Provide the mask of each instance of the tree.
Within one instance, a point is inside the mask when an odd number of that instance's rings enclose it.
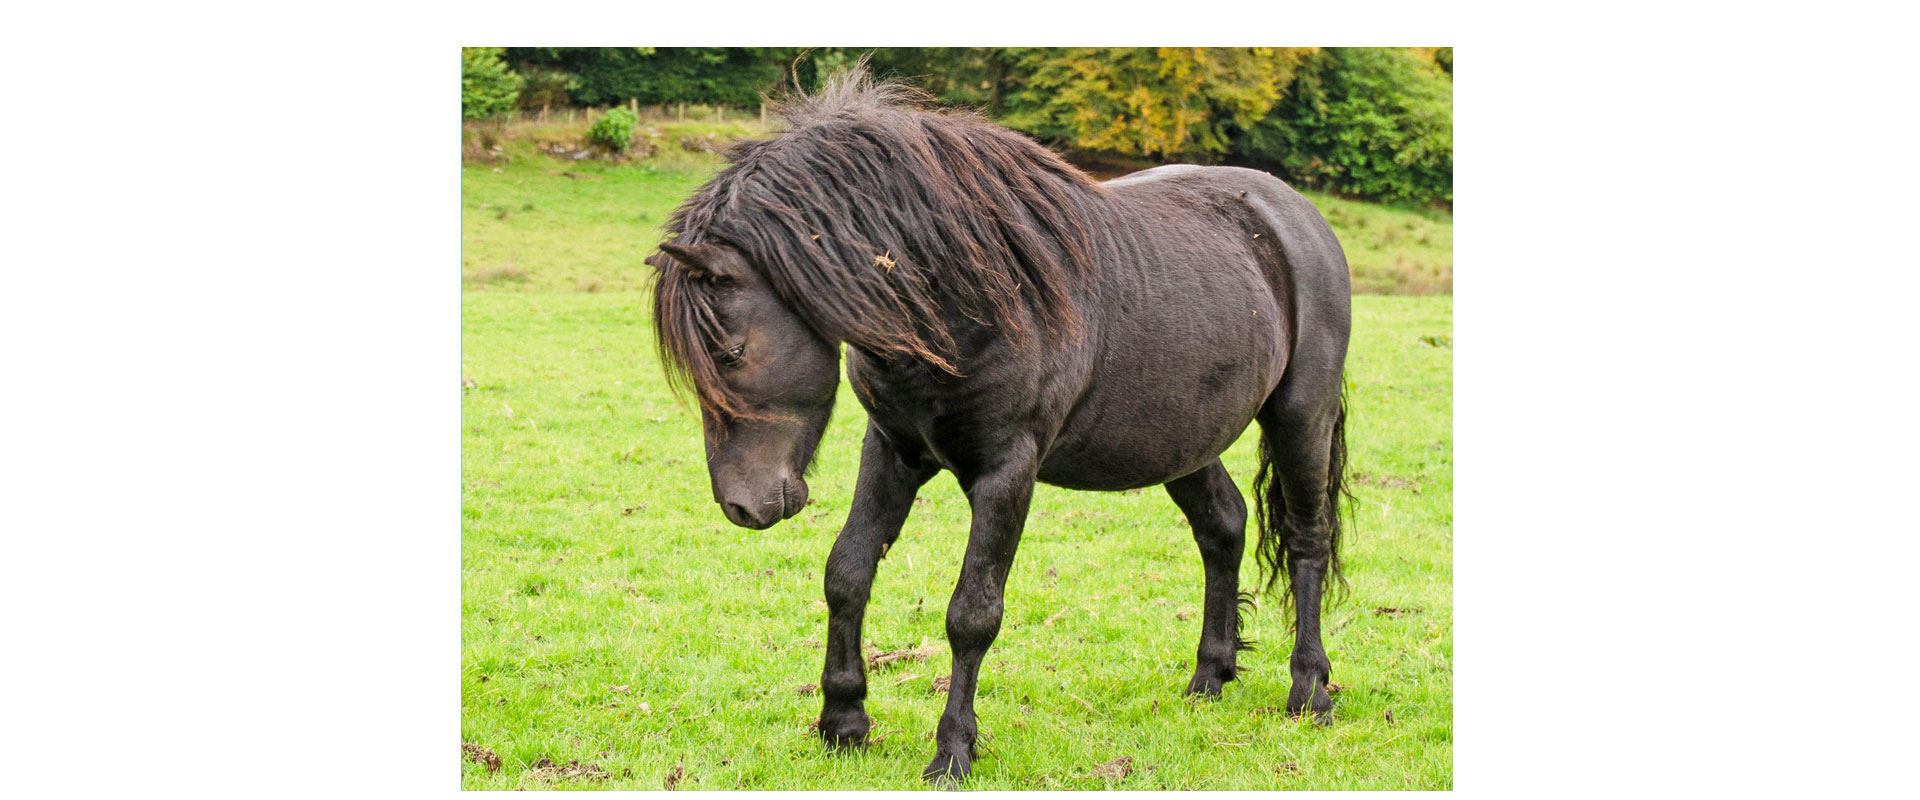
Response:
[[[645,105],[684,102],[746,106],[757,105],[761,94],[779,81],[796,48],[765,48],[685,47],[681,48],[615,47],[575,48],[548,47],[540,48],[508,48],[507,56],[517,63],[563,70],[577,77],[577,85],[570,90],[573,100],[590,105],[616,105],[635,99]]]
[[[502,48],[470,48],[462,47],[462,86],[463,118],[474,119],[491,117],[513,110],[523,83],[521,77],[510,68],[502,58]]]
[[[1236,153],[1257,164],[1276,166],[1292,180],[1305,186],[1373,199],[1421,203],[1450,202],[1452,177],[1451,76],[1438,65],[1436,54],[1396,48],[1330,48],[1303,62],[1292,87],[1272,112],[1237,137]]]
[[[1010,93],[1002,121],[1010,126],[1081,149],[1142,156],[1211,158],[1227,152],[1232,131],[1253,125],[1273,108],[1296,68],[1314,48],[1020,48],[1007,52],[1019,88]]]

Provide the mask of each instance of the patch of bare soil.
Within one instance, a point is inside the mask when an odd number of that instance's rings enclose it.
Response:
[[[462,748],[463,756],[466,760],[485,765],[489,773],[496,772],[502,768],[503,763],[501,758],[491,750],[469,742],[462,742]]]
[[[868,657],[868,669],[877,669],[883,666],[905,661],[923,661],[935,652],[923,639],[918,645],[891,651],[878,652]]]
[[[1412,488],[1417,494],[1419,485],[1417,479],[1411,479],[1394,476],[1377,476],[1364,472],[1353,473],[1352,478],[1355,482],[1385,488]]]
[[[1129,756],[1120,756],[1099,766],[1092,771],[1091,776],[1108,780],[1120,780],[1133,773],[1133,758]]]
[[[533,777],[548,780],[562,780],[575,779],[599,781],[608,779],[611,775],[598,764],[582,764],[577,760],[571,760],[565,765],[558,764],[549,758],[543,757],[533,763],[530,773]]]
[[[1372,614],[1386,616],[1390,618],[1396,619],[1409,614],[1416,614],[1423,613],[1421,608],[1413,608],[1381,607],[1372,609]]]

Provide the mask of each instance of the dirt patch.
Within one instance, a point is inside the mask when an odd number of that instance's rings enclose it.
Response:
[[[502,759],[491,750],[469,742],[462,742],[463,757],[469,761],[486,766],[489,773],[500,771],[503,765]]]
[[[680,138],[678,143],[682,150],[690,152],[699,152],[718,153],[725,149],[732,141],[728,140],[723,140],[713,133],[709,133],[705,136],[685,136]]]
[[[570,760],[566,765],[558,764],[549,758],[543,757],[532,763],[530,773],[533,777],[546,780],[588,780],[597,781],[609,779],[610,774],[598,764],[583,764],[576,760]]]
[[[795,690],[796,694],[802,696],[806,696],[814,694],[819,690],[820,686],[814,683],[809,683],[798,686]]]
[[[1363,472],[1352,474],[1352,479],[1358,483],[1387,488],[1411,488],[1415,493],[1419,493],[1419,484],[1417,478],[1412,479],[1394,476],[1377,476]]]
[[[678,786],[686,777],[683,765],[677,764],[665,773],[663,780],[663,785],[666,790],[675,790]]]
[[[1133,758],[1129,756],[1121,756],[1099,766],[1092,771],[1091,776],[1107,780],[1118,780],[1123,779],[1133,773]]]
[[[933,679],[930,689],[933,693],[940,694],[944,694],[950,692],[951,676],[950,674]]]
[[[463,284],[469,287],[476,287],[508,282],[523,283],[530,277],[513,262],[501,266],[462,273]]]
[[[890,651],[878,652],[868,658],[868,669],[877,669],[886,665],[909,661],[923,661],[935,652],[923,639],[918,645]]]
[[[1422,609],[1414,608],[1380,607],[1372,609],[1372,614],[1386,616],[1390,618],[1396,619],[1406,615],[1423,613]]]

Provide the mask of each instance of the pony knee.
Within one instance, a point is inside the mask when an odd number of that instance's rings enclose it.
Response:
[[[1247,513],[1243,503],[1235,507],[1219,509],[1209,517],[1189,520],[1195,541],[1204,557],[1218,557],[1237,558],[1244,550],[1246,534]]]
[[[996,637],[1001,625],[1004,608],[1001,598],[964,598],[957,595],[949,606],[946,622],[947,635],[956,653],[969,649],[987,647]]]
[[[1245,544],[1244,519],[1238,527],[1218,523],[1208,524],[1204,522],[1193,524],[1193,537],[1204,558],[1208,559],[1219,558],[1234,559],[1243,553]]]
[[[824,572],[824,595],[830,611],[843,611],[863,607],[870,593],[873,570],[863,568],[844,559],[830,558]]]

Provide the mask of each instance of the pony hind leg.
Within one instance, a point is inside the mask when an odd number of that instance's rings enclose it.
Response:
[[[1288,403],[1284,392],[1271,397],[1257,418],[1262,428],[1260,472],[1255,485],[1260,532],[1257,548],[1267,589],[1282,581],[1290,593],[1295,620],[1295,642],[1289,665],[1292,681],[1286,706],[1291,714],[1313,713],[1318,723],[1331,724],[1332,699],[1326,690],[1332,666],[1324,648],[1321,632],[1322,605],[1329,582],[1341,582],[1339,497],[1343,494],[1345,459],[1345,404],[1337,383],[1327,390],[1309,394],[1310,400]]]
[[[1195,669],[1185,693],[1207,697],[1219,697],[1226,682],[1235,680],[1237,652],[1252,646],[1239,637],[1239,570],[1244,552],[1247,508],[1241,493],[1218,458],[1205,468],[1165,484],[1165,489],[1189,521],[1203,561],[1205,581],[1202,627],[1196,658]]]

